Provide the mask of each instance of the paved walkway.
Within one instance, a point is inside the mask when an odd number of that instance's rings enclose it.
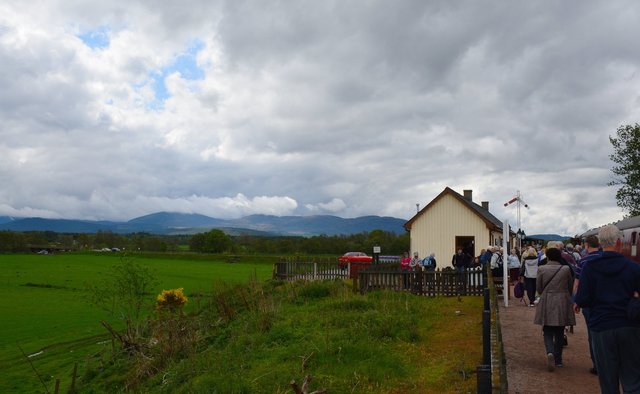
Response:
[[[563,361],[564,367],[558,368],[553,372],[548,372],[546,368],[546,360],[541,326],[533,324],[535,309],[527,306],[512,297],[509,301],[509,307],[504,307],[504,303],[501,298],[499,312],[504,346],[507,362],[507,372],[509,393],[516,394],[532,394],[536,393],[547,394],[553,393],[572,394],[583,394],[600,393],[597,376],[593,375],[588,372],[591,366],[587,341],[586,326],[582,314],[576,316],[576,325],[573,333],[568,333],[568,346],[563,349]]]

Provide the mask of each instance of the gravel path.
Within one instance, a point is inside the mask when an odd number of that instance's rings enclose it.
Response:
[[[563,368],[558,368],[553,372],[548,372],[546,368],[546,360],[541,326],[533,324],[535,309],[527,306],[512,297],[509,301],[509,307],[505,307],[501,297],[499,310],[502,335],[507,362],[507,372],[509,393],[516,394],[552,393],[573,394],[581,394],[600,393],[597,376],[590,374],[591,363],[587,341],[586,325],[582,314],[576,316],[576,324],[573,334],[568,332],[568,346],[563,349]]]

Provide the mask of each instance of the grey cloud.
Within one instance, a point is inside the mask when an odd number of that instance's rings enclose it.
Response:
[[[570,232],[619,218],[612,188],[605,186],[610,167],[608,134],[637,115],[638,76],[640,9],[634,2],[553,2],[531,3],[422,1],[380,2],[233,2],[164,3],[110,2],[82,8],[70,2],[49,3],[38,10],[26,4],[0,7],[17,18],[2,20],[0,31],[0,181],[9,186],[0,192],[0,213],[41,212],[62,217],[125,218],[163,209],[199,210],[226,217],[257,212],[301,213],[331,211],[346,216],[377,214],[410,218],[417,203],[425,204],[446,186],[459,190],[472,187],[478,199],[489,200],[496,215],[514,220],[515,213],[501,204],[520,188],[532,207],[525,220],[528,232]],[[196,39],[207,44],[199,55],[206,79],[187,83],[174,76],[167,83],[173,93],[161,109],[146,108],[154,94],[143,84]],[[84,48],[74,34],[102,26],[111,27],[111,46],[98,52]],[[20,44],[14,33],[31,19],[38,21],[29,42]]]

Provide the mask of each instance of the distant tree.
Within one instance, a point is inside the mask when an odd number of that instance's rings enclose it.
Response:
[[[0,253],[15,252],[21,252],[28,251],[28,248],[26,240],[23,234],[6,230],[4,231],[0,231]]]
[[[91,249],[93,246],[93,237],[91,234],[81,233],[82,234],[77,234],[75,238],[79,249]]]
[[[162,237],[156,236],[151,236],[145,238],[142,245],[142,250],[156,252],[167,252],[169,248],[167,243]]]
[[[205,234],[203,233],[197,233],[199,234],[195,234],[190,238],[189,243],[189,249],[194,252],[202,252],[204,251],[205,239]]]
[[[60,245],[62,247],[68,249],[74,249],[75,247],[75,241],[73,235],[67,234],[57,234],[57,241]]]
[[[634,126],[629,125],[621,126],[617,129],[617,137],[610,136],[609,139],[614,149],[614,154],[610,155],[610,159],[617,165],[611,169],[616,178],[607,184],[611,186],[622,185],[616,193],[617,205],[626,210],[630,216],[635,216],[640,215],[640,180],[640,126],[637,122]]]
[[[208,232],[194,235],[190,241],[190,248],[192,251],[208,253],[222,253],[230,250],[232,245],[232,241],[230,237],[221,230],[217,229],[213,229]]]
[[[104,248],[106,247],[111,248],[115,247],[122,248],[126,246],[126,242],[123,237],[110,231],[98,231],[95,236],[94,241],[94,248]]]
[[[305,254],[329,254],[340,255],[349,251],[362,251],[371,254],[373,246],[381,246],[383,254],[399,254],[408,249],[409,241],[409,234],[398,235],[380,230],[375,230],[370,233],[365,232],[348,235],[319,235],[310,237],[294,236],[285,236],[269,237],[242,235],[233,238],[232,249],[241,250],[245,253],[290,254],[300,253]],[[205,243],[206,234],[196,234],[190,238],[190,247],[192,251],[201,251]]]

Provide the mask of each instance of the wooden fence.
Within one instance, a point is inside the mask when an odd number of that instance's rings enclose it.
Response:
[[[408,271],[390,270],[386,267],[375,266],[359,272],[359,292],[364,293],[372,290],[383,289],[390,289],[398,291],[410,291],[416,294],[428,296],[449,296],[468,295],[481,296],[487,282],[485,273],[481,268],[469,269],[463,272],[458,272],[448,269],[432,271]]]
[[[387,289],[399,291],[409,291],[419,295],[432,296],[449,296],[468,295],[481,296],[487,282],[486,273],[480,268],[470,269],[460,273],[450,269],[431,271],[402,271],[397,264],[351,263],[342,267],[336,260],[330,259],[329,260],[307,261],[278,261],[274,266],[273,279],[292,281],[299,280],[309,280],[354,279],[354,289],[364,294],[372,290]]]
[[[349,278],[351,269],[350,265],[341,267],[335,259],[328,260],[308,261],[280,261],[275,263],[273,277],[275,279],[291,281],[300,280],[318,280],[341,279],[345,279]]]

